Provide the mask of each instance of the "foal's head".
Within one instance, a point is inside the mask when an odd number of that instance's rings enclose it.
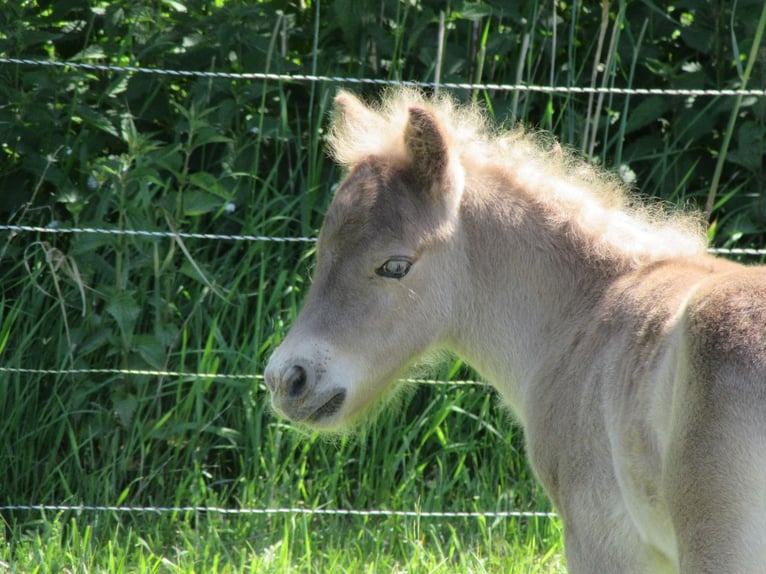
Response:
[[[416,99],[403,107],[399,122],[391,122],[346,92],[337,96],[332,142],[336,158],[350,170],[335,195],[318,236],[316,272],[304,306],[286,339],[269,360],[265,375],[275,409],[285,417],[316,428],[337,429],[358,418],[389,386],[407,365],[445,336],[452,305],[451,276],[459,255],[458,208],[462,185],[462,172],[450,149],[450,135],[429,106]],[[362,136],[379,142],[375,148],[366,140],[363,153],[357,144]]]

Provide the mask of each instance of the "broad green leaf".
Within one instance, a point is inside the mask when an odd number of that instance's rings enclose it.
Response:
[[[658,120],[663,114],[667,112],[670,106],[670,99],[659,96],[649,96],[632,109],[629,113],[625,132],[630,133],[642,128]]]
[[[759,125],[751,121],[742,124],[737,131],[737,148],[728,152],[727,159],[752,171],[758,171],[762,164],[763,160],[766,131],[763,126]]]
[[[205,191],[194,189],[183,192],[183,210],[185,215],[192,216],[202,215],[216,210],[221,207],[222,203],[221,199]]]
[[[113,290],[106,306],[106,311],[116,322],[124,337],[131,337],[134,331],[135,324],[141,312],[141,308],[131,293],[124,291]]]

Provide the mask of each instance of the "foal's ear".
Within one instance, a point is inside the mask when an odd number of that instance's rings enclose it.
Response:
[[[411,106],[409,110],[409,116],[404,136],[405,143],[412,167],[416,175],[423,185],[430,186],[441,183],[446,174],[449,158],[447,137],[434,114],[428,109],[418,106]]]

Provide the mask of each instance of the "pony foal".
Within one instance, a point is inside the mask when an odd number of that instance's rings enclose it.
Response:
[[[306,302],[289,334],[270,359],[265,374],[275,411],[315,429],[339,429],[358,419],[413,361],[432,348],[445,348],[464,358],[492,383],[524,427],[532,467],[563,519],[568,569],[573,573],[729,573],[766,573],[766,271],[708,257],[700,224],[689,216],[669,216],[633,204],[618,184],[554,147],[547,149],[523,133],[491,134],[477,110],[457,106],[447,99],[429,100],[414,92],[397,90],[372,109],[345,91],[337,95],[330,141],[333,157],[349,170],[333,199],[319,235],[315,275]]]

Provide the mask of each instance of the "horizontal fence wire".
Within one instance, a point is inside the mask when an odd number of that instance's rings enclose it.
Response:
[[[766,96],[766,89],[683,89],[556,86],[548,86],[521,84],[444,83],[320,75],[296,74],[215,72],[207,71],[183,70],[91,63],[0,57],[0,64],[54,67],[116,73],[141,73],[185,77],[306,82],[320,82],[407,86],[414,87],[455,89],[509,91],[526,91],[547,93],[618,94],[684,96],[750,96],[761,97]],[[207,239],[254,242],[317,242],[315,237],[285,237],[258,235],[233,235],[181,232],[115,229],[46,227],[18,225],[0,225],[0,231],[51,233],[86,233],[157,238]],[[766,249],[738,248],[710,248],[709,252],[720,255],[766,256]]]
[[[755,256],[762,256],[766,255],[766,249],[746,248],[708,248],[708,252],[715,255],[732,255]]]
[[[40,66],[114,73],[135,73],[215,79],[280,81],[289,82],[326,82],[331,83],[432,88],[519,92],[527,92],[571,94],[586,94],[658,95],[692,97],[747,96],[762,97],[766,96],[766,89],[689,89],[609,87],[549,86],[518,83],[511,84],[447,82],[410,81],[403,80],[304,74],[286,74],[258,72],[246,73],[180,70],[107,64],[0,57],[0,64],[11,64],[29,66]]]
[[[233,374],[206,372],[190,372],[166,370],[142,369],[51,369],[21,368],[0,366],[0,373],[12,374],[43,375],[63,376],[72,375],[104,375],[143,376],[200,379],[216,379],[247,380],[261,382],[265,377],[261,374]],[[407,384],[461,386],[491,386],[487,382],[472,380],[444,380],[425,378],[399,378],[397,382]]]
[[[557,517],[557,513],[532,511],[433,511],[370,509],[340,509],[295,507],[281,508],[235,508],[204,506],[138,506],[32,504],[28,505],[0,505],[0,512],[20,511],[61,512],[88,512],[141,513],[172,513],[176,514],[195,513],[202,513],[228,515],[277,515],[281,514],[302,515],[381,517],[438,518],[550,518]]]
[[[95,234],[125,236],[134,236],[152,238],[170,238],[216,240],[251,242],[316,242],[316,238],[308,237],[285,237],[258,235],[238,235],[164,231],[140,230],[109,228],[84,228],[50,227],[19,225],[0,225],[0,231],[8,231],[13,233],[28,232],[51,234]]]
[[[16,233],[26,232],[33,233],[56,234],[92,234],[132,236],[151,238],[171,238],[234,241],[249,242],[292,242],[313,243],[317,241],[316,237],[288,237],[257,235],[249,235],[198,233],[169,231],[157,231],[108,228],[85,228],[49,227],[22,225],[0,225],[0,232],[5,231]],[[732,248],[715,247],[707,249],[709,253],[717,255],[744,256],[766,256],[766,249],[746,248]]]

